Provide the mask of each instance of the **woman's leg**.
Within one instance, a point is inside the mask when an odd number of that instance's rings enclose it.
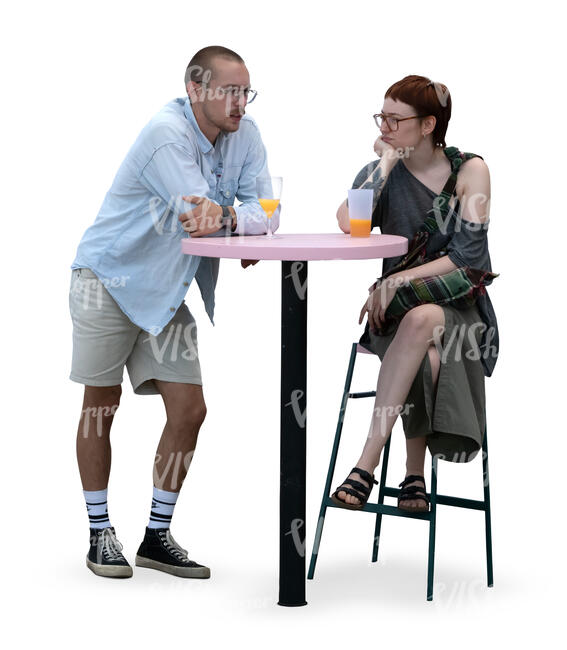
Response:
[[[424,435],[419,437],[406,439],[406,451],[407,455],[406,464],[406,472],[405,477],[412,475],[424,476],[424,465],[426,449],[426,436]],[[435,395],[440,369],[440,357],[436,348],[433,344],[428,350],[429,359],[431,367],[432,375],[433,393]],[[404,501],[404,508],[423,507],[423,500],[417,499]],[[416,481],[409,484],[405,487],[414,486],[423,487],[422,482]]]
[[[356,465],[372,474],[379,462],[380,456],[398,416],[404,407],[407,396],[425,355],[430,347],[435,344],[434,334],[438,342],[443,334],[445,323],[444,311],[440,306],[433,304],[426,304],[414,308],[408,311],[401,321],[397,331],[382,361],[378,379],[373,415],[368,436],[361,455]],[[337,497],[351,504],[358,504],[360,500],[339,490]],[[366,484],[356,472],[348,477]]]

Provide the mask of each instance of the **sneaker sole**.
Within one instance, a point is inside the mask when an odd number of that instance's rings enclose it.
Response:
[[[88,555],[86,559],[86,564],[89,569],[98,576],[118,578],[125,578],[132,577],[133,573],[133,570],[131,566],[121,566],[99,565],[89,560]]]
[[[179,567],[166,564],[137,555],[136,554],[135,565],[140,567],[153,569],[165,572],[179,577],[192,578],[201,578],[203,579],[210,578],[210,569],[207,567]]]

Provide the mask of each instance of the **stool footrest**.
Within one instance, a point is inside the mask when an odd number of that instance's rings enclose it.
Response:
[[[446,495],[436,494],[436,505],[448,505],[456,507],[479,510],[485,510],[485,503],[481,500],[474,500],[456,497]],[[401,490],[397,488],[387,487],[383,487],[383,496],[397,497]],[[428,498],[431,499],[431,495],[428,491],[427,494]]]
[[[395,506],[383,505],[372,503],[367,503],[359,512],[370,512],[377,515],[379,513],[387,515],[419,519],[426,520],[428,521],[430,517],[430,512],[424,512],[414,513],[402,510]],[[336,504],[329,498],[325,505],[328,507],[333,507],[341,509],[343,508]]]
[[[375,397],[376,395],[376,391],[366,391],[368,392],[349,393],[347,397],[352,398],[356,399],[358,398]]]

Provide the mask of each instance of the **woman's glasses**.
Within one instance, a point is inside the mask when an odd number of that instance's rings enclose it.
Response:
[[[385,121],[388,127],[392,131],[397,131],[398,129],[399,122],[412,119],[419,118],[428,117],[424,115],[416,115],[408,117],[402,118],[398,118],[391,116],[387,116],[381,113],[373,115],[373,117],[378,127],[380,129]]]

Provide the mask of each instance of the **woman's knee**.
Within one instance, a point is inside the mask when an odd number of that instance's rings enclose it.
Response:
[[[431,338],[433,334],[439,335],[443,333],[445,324],[445,319],[443,310],[439,305],[431,304],[420,305],[411,309],[405,314],[400,323],[400,329],[411,336],[417,336]]]

